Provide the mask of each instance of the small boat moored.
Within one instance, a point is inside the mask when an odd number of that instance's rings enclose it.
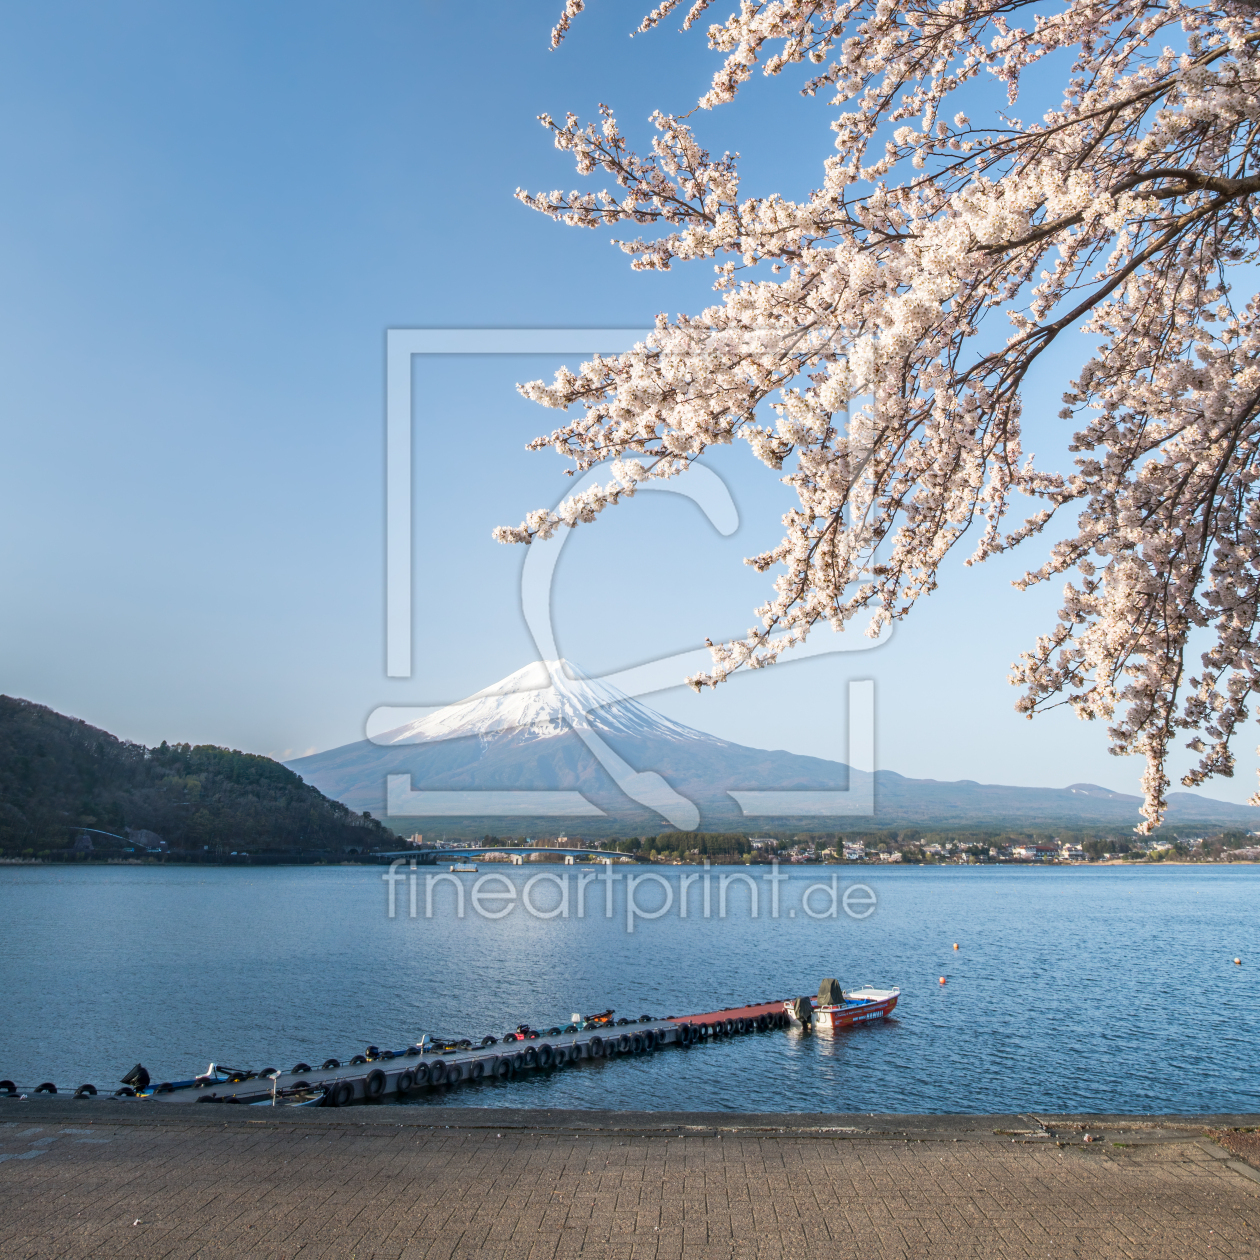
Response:
[[[788,1001],[783,1004],[795,1026],[802,1026],[808,1005],[811,1026],[818,1032],[833,1032],[859,1024],[883,1019],[894,1010],[900,995],[900,988],[878,989],[871,986],[844,992],[837,981],[831,978],[822,980],[817,998]]]

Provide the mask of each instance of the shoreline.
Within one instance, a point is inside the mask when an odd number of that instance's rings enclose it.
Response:
[[[82,1100],[59,1094],[0,1099],[0,1123],[90,1123],[221,1127],[246,1125],[367,1127],[380,1126],[411,1129],[663,1134],[692,1133],[811,1134],[845,1140],[889,1138],[894,1140],[967,1137],[975,1140],[1020,1137],[1041,1142],[1047,1132],[1082,1141],[1084,1134],[1147,1134],[1153,1139],[1214,1130],[1260,1130],[1260,1113],[1065,1113],[1041,1111],[1014,1113],[858,1113],[626,1110],[427,1106],[423,1103],[366,1103],[344,1108],[250,1105],[234,1108],[175,1106],[149,1100],[121,1100],[103,1096]]]
[[[830,869],[842,870],[947,869],[1069,869],[1185,867],[1215,868],[1260,865],[1260,857],[1198,862],[1189,859],[1072,861],[998,860],[967,863],[949,862],[844,862],[782,863],[781,868],[803,871]],[[153,868],[174,867],[247,870],[274,867],[326,868],[331,869],[386,866],[384,861],[313,861],[205,862],[201,861],[120,859],[67,861],[0,857],[0,867],[105,868]],[[668,867],[704,869],[701,863],[629,862],[625,864],[653,868]],[[766,866],[770,863],[712,862],[712,869],[731,867],[743,870]],[[529,862],[525,868],[562,865],[556,861]],[[421,866],[422,871],[437,871],[444,863]],[[508,865],[498,859],[484,859],[489,865]]]

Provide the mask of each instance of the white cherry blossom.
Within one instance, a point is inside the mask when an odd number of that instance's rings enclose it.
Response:
[[[640,270],[705,260],[716,269],[716,303],[693,316],[665,319],[636,350],[521,386],[524,396],[565,413],[559,427],[532,443],[570,458],[574,473],[607,464],[607,483],[495,535],[519,543],[592,520],[647,478],[674,477],[713,445],[742,441],[798,494],[779,545],[747,562],[773,575],[773,593],[744,639],[713,646],[713,669],[688,680],[698,688],[768,663],[822,621],[839,630],[861,616],[872,634],[936,588],[943,559],[969,534],[970,564],[1042,535],[1049,554],[1019,585],[1067,578],[1059,622],[1013,667],[1024,713],[1069,703],[1082,718],[1107,721],[1114,753],[1146,757],[1144,831],[1163,819],[1170,745],[1184,736],[1201,757],[1186,785],[1233,772],[1232,738],[1260,681],[1260,306],[1255,295],[1260,134],[1260,2],[1024,0],[892,4],[889,0],[743,0],[737,12],[708,27],[708,44],[726,58],[699,104],[704,111],[731,100],[759,66],[766,76],[810,66],[804,92],[829,97],[836,139],[816,193],[803,202],[741,192],[736,154],[710,155],[689,120],[655,113],[649,150],[633,152],[609,107],[596,122],[542,120],[582,174],[611,181],[603,190],[517,194],[527,205],[577,227],[631,224],[643,234],[617,242]],[[1042,471],[1021,448],[1022,397],[1030,369],[1052,344],[1083,330],[1082,364],[1063,401],[1075,468]],[[1025,75],[1049,57],[1069,67],[1058,105],[1028,122],[1014,116]],[[569,0],[552,40],[558,45],[584,4]],[[663,0],[639,28],[648,32],[680,7]],[[711,6],[699,0],[684,15],[689,27]]]

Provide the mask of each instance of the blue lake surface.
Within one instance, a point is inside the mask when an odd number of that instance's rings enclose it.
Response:
[[[414,1104],[755,1111],[924,1112],[1260,1112],[1260,958],[1256,921],[1260,867],[1057,868],[795,868],[780,886],[780,917],[772,917],[769,885],[760,881],[756,918],[743,880],[728,886],[726,918],[719,917],[719,866],[712,869],[710,918],[703,917],[703,878],[690,881],[683,918],[679,878],[699,871],[660,866],[674,900],[669,910],[626,931],[625,879],[614,883],[611,918],[602,880],[584,888],[584,917],[577,917],[578,868],[542,867],[570,881],[568,914],[539,918],[513,900],[482,903],[505,917],[458,916],[451,879],[434,884],[432,917],[426,912],[425,868],[416,879],[417,915],[411,918],[408,882],[398,883],[392,919],[380,867],[266,868],[0,866],[0,1074],[28,1090],[42,1081],[110,1087],[139,1059],[157,1080],[187,1078],[211,1061],[257,1069],[349,1057],[371,1043],[398,1050],[427,1032],[498,1035],[522,1022],[544,1026],[611,1006],[624,1016],[682,1014],[813,992],[824,976],[903,989],[895,1019],[828,1038],[776,1032],[484,1085],[418,1094]],[[840,890],[865,883],[878,898],[870,917],[811,918],[800,910],[802,892],[835,876]],[[545,877],[529,890],[537,910],[559,909],[559,886]],[[481,866],[509,879],[518,896],[540,867]],[[660,909],[665,890],[651,878],[635,892],[639,905]],[[828,910],[830,892],[814,891],[811,909]],[[480,876],[462,875],[466,894]]]

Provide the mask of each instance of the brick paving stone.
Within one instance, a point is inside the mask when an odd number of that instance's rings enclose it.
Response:
[[[122,1256],[145,1260],[215,1260],[219,1257],[384,1260],[571,1260],[774,1260],[816,1252],[840,1260],[1033,1260],[1260,1257],[1260,1179],[1236,1158],[1244,1143],[1213,1143],[1200,1130],[1108,1127],[1108,1139],[1090,1146],[1035,1131],[1026,1141],[976,1129],[959,1138],[927,1128],[917,1138],[879,1132],[740,1129],[696,1132],[667,1126],[573,1131],[518,1120],[509,1130],[428,1122],[350,1123],[343,1117],[210,1122],[169,1111],[137,1112],[65,1124],[47,1107],[29,1112],[42,1122],[0,1121],[0,1253],[7,1260]]]

